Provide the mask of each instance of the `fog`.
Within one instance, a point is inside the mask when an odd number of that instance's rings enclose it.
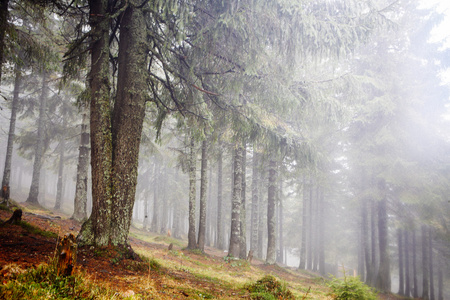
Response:
[[[197,247],[214,247],[245,260],[249,254],[264,261],[325,276],[357,276],[369,285],[410,297],[450,299],[450,48],[446,13],[442,6],[412,1],[405,3],[373,1],[375,9],[337,1],[305,1],[300,12],[294,4],[276,9],[267,3],[268,14],[243,22],[247,6],[231,1],[231,13],[222,12],[223,7],[211,9],[210,18],[197,11],[185,19],[181,12],[173,12],[178,36],[160,33],[174,29],[163,22],[158,37],[151,40],[159,51],[148,51],[145,66],[147,84],[144,120],[138,144],[137,170],[122,176],[123,183],[136,174],[137,180],[126,187],[133,192],[131,226],[187,241],[199,234]],[[87,31],[86,16],[55,17],[57,12],[47,12],[49,38],[45,37],[55,52],[55,57],[44,57],[53,67],[43,72],[36,58],[28,62],[29,54],[8,52],[2,67],[0,110],[0,160],[4,186],[10,186],[10,199],[18,203],[34,203],[82,222],[90,215],[96,201],[91,172],[102,158],[94,157],[88,165],[91,145],[87,140],[90,107],[89,65],[84,58],[69,65],[70,58],[84,55],[93,49],[72,50],[59,49],[75,36],[77,21]],[[125,120],[134,116],[114,107],[121,89],[118,33],[111,29],[109,69],[112,147],[124,142],[115,131],[116,121],[123,112]],[[10,12],[16,27],[40,36],[45,28],[13,5]],[[223,23],[213,25],[213,14],[221,15]],[[167,50],[157,43],[166,38],[171,39]],[[110,170],[121,171],[122,160]],[[124,153],[114,152],[112,161]],[[147,27],[156,27],[157,17]],[[68,32],[58,33],[57,28],[64,28]]]

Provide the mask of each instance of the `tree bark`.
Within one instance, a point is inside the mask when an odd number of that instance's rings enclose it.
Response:
[[[443,292],[443,272],[442,267],[443,269],[443,263],[444,263],[441,255],[438,256],[438,261],[440,261],[440,263],[438,265],[438,300],[442,300],[444,299]]]
[[[9,25],[8,22],[8,8],[9,0],[1,0],[0,3],[0,82],[1,84],[2,74],[2,67],[4,58],[5,48],[5,36]]]
[[[232,201],[231,221],[230,236],[229,253],[228,255],[235,258],[238,258],[240,253],[240,209],[242,193],[242,173],[243,165],[242,161],[243,151],[242,145],[238,143],[234,151],[234,161]]]
[[[302,218],[301,240],[300,256],[299,269],[306,269],[306,251],[307,229],[307,205],[309,193],[309,184],[305,182],[307,180],[305,175],[303,175],[303,180],[302,185],[303,185]]]
[[[196,211],[195,207],[196,203],[196,173],[197,153],[196,153],[194,137],[191,137],[190,147],[189,164],[189,218],[188,241],[188,249],[197,249],[196,234],[195,222],[196,216]]]
[[[432,229],[430,226],[428,229],[428,241],[429,243],[428,248],[429,266],[430,274],[429,272],[430,292],[430,300],[435,300],[434,285],[434,279],[433,272],[434,274],[433,265],[433,252],[432,233]]]
[[[325,217],[325,211],[324,194],[323,190],[322,190],[318,199],[319,201],[318,205],[319,207],[319,219],[318,223],[319,229],[319,238],[318,236],[319,241],[318,245],[319,259],[318,264],[319,262],[319,270],[321,275],[324,276],[326,275],[325,264],[325,226],[326,222]]]
[[[35,152],[34,159],[32,180],[27,201],[29,203],[38,204],[39,188],[40,177],[43,157],[44,152],[45,132],[45,122],[47,106],[48,90],[48,85],[47,80],[48,76],[47,71],[44,71],[42,79],[42,83],[40,99],[39,114],[38,118],[37,131],[37,141],[35,147],[34,154]]]
[[[399,269],[399,289],[398,293],[399,295],[403,295],[405,294],[404,289],[404,275],[403,260],[403,256],[404,248],[402,238],[402,230],[398,228],[397,232],[397,236],[398,240],[397,245],[398,243],[398,253],[399,265],[398,263]]]
[[[224,233],[223,226],[222,222],[224,221],[222,216],[223,212],[223,162],[222,151],[219,151],[219,154],[217,162],[217,218],[217,222],[216,247],[221,250],[225,249],[223,234]]]
[[[269,162],[268,190],[267,220],[267,232],[268,242],[267,249],[266,264],[275,264],[276,260],[276,219],[275,214],[277,182],[277,163],[273,157]]]
[[[241,194],[240,217],[240,251],[239,258],[245,260],[247,257],[247,248],[246,233],[247,235],[246,228],[246,160],[247,162],[246,155],[246,144],[244,141],[243,145],[242,158],[242,190]]]
[[[378,223],[379,245],[380,260],[379,267],[378,277],[377,282],[377,288],[383,291],[389,292],[391,288],[390,267],[390,262],[388,248],[389,243],[388,240],[388,221],[386,191],[386,184],[383,179],[379,184],[379,189],[382,194],[382,198],[378,204]]]
[[[205,139],[202,143],[201,164],[201,168],[200,173],[201,171],[200,190],[200,212],[199,219],[198,238],[198,242],[197,247],[204,253],[205,242],[206,226],[207,198],[207,186],[208,182],[207,173],[208,166],[207,153],[207,142]]]
[[[121,17],[118,65],[117,94],[113,112],[112,134],[113,150],[112,179],[113,192],[112,196],[111,241],[113,245],[125,245],[127,241],[135,198],[137,179],[139,151],[145,111],[145,105],[147,94],[146,90],[147,86],[146,75],[147,35],[146,24],[143,9],[139,7],[142,3],[138,0],[128,0],[128,6]]]
[[[159,205],[160,193],[159,195],[160,189],[160,178],[161,174],[160,169],[161,168],[159,159],[155,157],[154,165],[153,184],[153,214],[151,224],[150,231],[153,232],[157,233],[159,230],[159,223],[160,212],[159,214],[160,209]]]
[[[89,24],[91,28],[92,41],[90,46],[91,52],[91,68],[88,79],[90,91],[90,110],[91,166],[92,194],[92,211],[88,220],[84,222],[77,239],[79,246],[88,245],[103,246],[107,246],[110,241],[110,235],[112,192],[111,180],[112,164],[112,144],[110,102],[109,59],[109,23],[107,6],[109,0],[90,0]]]
[[[78,161],[76,183],[76,187],[74,203],[74,212],[72,218],[78,221],[84,221],[87,217],[87,191],[88,179],[89,157],[89,143],[90,139],[89,134],[89,119],[87,107],[82,104],[81,109],[82,115],[81,132]]]
[[[19,96],[21,88],[22,82],[22,75],[20,65],[19,67],[16,63],[14,72],[15,76],[14,85],[13,96],[11,108],[11,112],[7,143],[5,161],[2,183],[1,187],[5,186],[9,187],[10,185],[11,170],[13,149],[14,145],[15,131],[16,118],[17,112],[19,105]],[[6,7],[8,2],[9,1],[3,1],[0,4],[1,5],[0,9],[3,9],[4,3],[6,2]],[[0,15],[5,12],[1,11]],[[2,17],[4,16],[0,16],[0,22]],[[0,36],[1,40],[4,38]],[[2,58],[0,56],[0,63]],[[0,64],[0,70],[1,68],[1,62]]]
[[[277,254],[277,262],[282,263],[284,263],[284,251],[283,230],[283,218],[284,220],[283,211],[283,207],[282,186],[282,182],[283,181],[279,180],[278,185],[279,185],[278,196],[278,202],[277,200],[278,206],[278,215],[277,219],[278,223],[278,240],[279,244]]]
[[[404,295],[407,297],[410,297],[411,287],[410,275],[410,271],[409,264],[410,264],[409,257],[409,246],[410,248],[409,241],[409,234],[407,230],[403,230],[404,242],[404,246],[405,266],[405,291]]]
[[[253,149],[252,173],[252,200],[251,223],[251,233],[250,250],[257,254],[258,243],[259,217],[259,199],[258,194],[259,174],[258,170],[259,158],[259,154]]]
[[[422,225],[421,231],[422,235],[421,237],[422,239],[422,299],[429,299],[429,267],[428,248],[427,233],[427,229],[425,225]]]
[[[312,271],[313,263],[313,227],[313,186],[312,179],[310,176],[309,183],[309,189],[308,206],[308,210],[307,215],[308,213],[307,224],[307,233],[308,237],[307,240],[307,269]]]
[[[413,229],[412,236],[412,242],[413,256],[413,260],[412,264],[413,268],[413,286],[414,284],[413,291],[413,298],[418,298],[418,287],[417,268],[417,259],[416,250],[417,246],[416,239],[416,234],[415,229]]]
[[[56,210],[60,210],[61,208],[62,199],[63,193],[63,181],[64,173],[65,153],[66,149],[65,142],[65,135],[67,124],[67,120],[64,116],[64,112],[63,115],[63,131],[59,145],[59,160],[58,169],[57,190],[55,204],[54,209]]]

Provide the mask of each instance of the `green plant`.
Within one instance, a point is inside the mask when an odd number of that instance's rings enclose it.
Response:
[[[105,295],[112,294],[104,289],[101,289],[84,280],[82,274],[64,277],[56,275],[56,269],[53,263],[50,265],[41,265],[22,274],[17,274],[13,275],[10,281],[0,286],[0,299],[28,299],[32,300],[36,299],[90,299],[95,298],[101,294]]]
[[[287,288],[285,284],[283,284],[277,280],[274,276],[270,275],[266,275],[255,283],[250,285],[247,285],[246,288],[251,294],[251,299],[264,300],[269,300],[284,299],[288,300],[291,299],[295,299],[295,298],[291,291]]]
[[[41,230],[41,229],[28,223],[24,221],[20,221],[19,226],[20,226],[24,229],[33,234],[42,235],[40,236],[51,238],[55,238],[55,240],[58,236],[56,233],[48,231]]]
[[[359,300],[373,300],[377,299],[377,295],[375,291],[370,287],[365,284],[359,280],[359,277],[347,277],[344,273],[344,278],[340,278],[332,277],[332,279],[328,285],[332,290],[329,294],[334,299],[342,300],[346,299]]]

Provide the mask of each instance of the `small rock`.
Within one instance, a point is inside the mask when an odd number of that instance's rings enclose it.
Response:
[[[135,295],[135,292],[132,290],[128,290],[121,295],[124,297],[131,297]]]

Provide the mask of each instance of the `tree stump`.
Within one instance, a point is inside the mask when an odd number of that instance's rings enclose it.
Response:
[[[60,240],[57,247],[56,254],[58,259],[57,266],[57,276],[69,276],[73,274],[74,269],[76,265],[77,246],[74,234],[64,235],[64,238]]]
[[[5,201],[8,208],[9,206],[9,201],[10,191],[10,187],[8,185],[4,185],[3,187],[2,185],[2,194],[1,192],[4,203]]]
[[[6,221],[2,224],[1,225],[3,226],[7,224],[9,224],[13,225],[18,224],[21,220],[22,214],[22,210],[20,209],[16,209],[13,213],[13,214],[10,219]]]

